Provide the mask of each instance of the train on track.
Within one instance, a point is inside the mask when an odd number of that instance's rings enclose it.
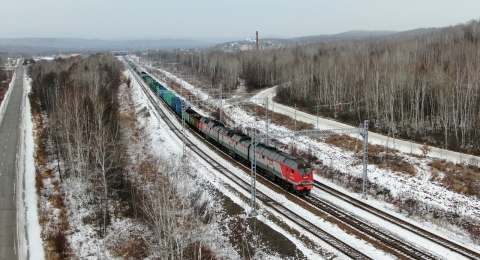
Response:
[[[178,96],[156,80],[131,60],[127,59],[127,62],[133,69],[149,86],[170,108],[180,119],[183,115],[185,121],[191,128],[199,133],[209,141],[219,147],[235,159],[250,166],[253,158],[255,159],[258,172],[279,184],[288,190],[301,195],[308,195],[312,189],[313,185],[313,174],[311,165],[299,158],[278,150],[274,147],[269,146],[261,143],[255,143],[255,157],[253,157],[253,152],[251,138],[240,132],[226,126],[222,123],[212,118],[204,116],[197,112]]]

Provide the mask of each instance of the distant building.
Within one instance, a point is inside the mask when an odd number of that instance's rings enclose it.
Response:
[[[242,51],[252,50],[256,47],[250,44],[241,44],[240,46],[239,44],[239,49]]]

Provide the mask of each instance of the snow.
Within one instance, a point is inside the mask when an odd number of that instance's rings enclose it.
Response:
[[[4,113],[9,101],[10,96],[13,88],[14,82],[16,78],[16,70],[13,75],[12,80],[10,83],[7,91],[2,102],[0,104],[0,123],[3,119]]]
[[[294,113],[296,113],[297,120],[312,124],[316,126],[318,122],[319,129],[349,129],[353,127],[333,120],[332,120],[314,116],[301,111],[296,111],[292,108],[281,104],[275,103],[272,100],[277,90],[278,85],[273,87],[268,88],[257,93],[256,97],[265,98],[269,98],[269,109],[273,110],[278,113],[288,115],[294,118]],[[373,132],[369,132],[369,143],[384,146],[388,146],[388,148],[398,150],[405,154],[410,154],[423,155],[422,147],[423,145],[400,139],[395,139]],[[440,159],[453,162],[459,164],[467,164],[479,167],[480,165],[480,157],[472,155],[460,153],[430,146],[430,150],[427,155],[429,157],[435,159]],[[353,137],[359,138],[358,136],[350,135]]]
[[[398,155],[405,157],[407,161],[415,166],[417,173],[414,177],[409,175],[379,168],[374,165],[368,165],[368,173],[369,181],[390,189],[393,196],[399,196],[415,198],[431,208],[441,208],[448,211],[456,211],[460,216],[472,217],[478,221],[480,217],[480,202],[476,198],[463,195],[446,189],[439,184],[429,180],[431,175],[429,168],[427,164],[432,158],[420,158],[408,156],[411,151],[407,149]],[[288,138],[281,139],[282,143],[288,145],[294,142],[297,148],[305,151],[311,148],[323,164],[340,171],[358,177],[363,177],[363,167],[354,157],[352,152],[348,152],[325,143],[321,143],[302,137],[295,140]],[[351,206],[318,191],[314,190],[313,194],[342,206],[349,211],[384,228],[405,238],[415,244],[419,244],[444,257],[462,259],[463,257],[400,228],[396,227]],[[366,202],[387,212],[432,232],[453,240],[479,252],[480,248],[464,231],[454,227],[442,227],[421,219],[414,220],[396,212],[389,203],[370,198]],[[236,106],[228,105],[223,107],[226,114],[240,123],[244,130],[251,127],[259,129],[265,129],[264,120],[257,120],[253,117],[248,115],[244,110]],[[363,248],[361,252],[371,252],[373,258],[384,258],[383,252],[375,253],[376,249],[367,248],[360,242],[346,235],[342,238],[358,248]],[[319,173],[316,173],[315,178],[344,192],[354,197],[360,197],[360,195],[333,184]],[[185,88],[195,93],[195,87],[165,71],[161,72],[174,80]],[[284,127],[269,125],[269,131],[288,131]],[[289,206],[306,215],[310,214],[294,204]],[[272,194],[281,203],[288,204],[289,202],[276,195]],[[271,192],[261,185],[256,188],[270,194]],[[332,229],[330,233],[342,235],[343,231]],[[322,227],[328,226],[328,223],[321,223]],[[307,256],[309,252],[304,252]],[[244,208],[248,210],[248,206]]]
[[[473,198],[447,190],[439,185],[428,181],[430,174],[425,166],[430,160],[412,157],[407,156],[408,150],[400,155],[407,158],[411,163],[417,165],[417,178],[411,178],[402,174],[399,175],[388,170],[379,168],[373,165],[369,165],[368,170],[369,179],[373,179],[377,183],[390,188],[394,195],[401,193],[408,193],[426,203],[432,203],[433,205],[447,209],[460,206],[461,214],[476,217],[480,217],[480,202]],[[363,167],[354,157],[352,152],[347,152],[339,148],[323,143],[315,142],[308,138],[301,137],[296,139],[296,145],[300,150],[306,150],[310,147],[314,150],[317,157],[327,165],[335,169],[350,173],[355,176],[359,177],[363,176]],[[265,129],[265,122],[262,120],[257,121],[254,117],[250,116],[241,108],[234,106],[226,106],[224,112],[243,126],[244,132],[248,128],[255,127],[260,130]],[[162,72],[181,83],[187,90],[192,90],[195,88],[186,82],[167,72]],[[277,126],[270,124],[269,131],[274,132],[284,132],[289,130],[283,127]],[[290,144],[295,141],[291,138],[284,138],[281,143]],[[431,200],[436,198],[441,198],[441,200]],[[319,174],[316,178],[322,178]]]
[[[477,199],[452,192],[429,180],[430,174],[427,166],[428,158],[409,157],[406,151],[404,155],[416,168],[418,174],[414,177],[369,165],[368,170],[369,180],[390,189],[393,195],[408,194],[429,205],[457,211],[462,215],[472,217],[478,220],[480,216],[480,204]],[[147,228],[131,220],[115,219],[109,228],[112,234],[103,239],[98,238],[90,226],[84,224],[83,218],[89,214],[88,209],[77,197],[85,195],[76,193],[76,185],[82,184],[72,180],[64,186],[69,207],[69,222],[72,227],[79,227],[69,238],[73,250],[80,259],[116,259],[101,248],[112,243],[121,243],[121,239],[129,235],[146,233]],[[153,108],[135,80],[133,80],[131,89],[137,111],[147,107],[151,116],[147,118],[137,117],[137,121],[146,134],[143,144],[148,144],[149,153],[166,155],[172,158],[180,158],[182,153],[182,142],[168,130],[168,127]],[[18,204],[24,213],[19,215],[19,227],[27,227],[26,231],[19,230],[19,234],[25,234],[21,240],[21,260],[28,256],[37,258],[44,255],[38,222],[37,203],[35,189],[28,188],[24,191],[18,190],[17,194],[25,194],[25,202]],[[337,226],[318,217],[275,192],[257,182],[257,189],[308,219],[316,222],[318,226],[327,231],[375,259],[394,259],[394,257],[345,232]],[[202,159],[197,157],[187,149],[187,155],[192,166],[196,168],[198,181],[202,183],[207,182],[244,209],[244,217],[250,210],[250,202],[243,199],[251,197],[249,192],[239,190],[235,183],[226,178]],[[362,176],[362,165],[357,162],[352,153],[333,146],[306,138],[297,138],[295,142],[298,149],[313,148],[318,158],[326,165],[332,168],[358,177]],[[436,245],[347,204],[318,190],[313,190],[312,194],[342,207],[346,210],[367,220],[437,254],[440,258],[459,259],[465,258]],[[460,230],[446,229],[427,221],[413,220],[395,211],[391,205],[380,200],[369,198],[365,202],[426,229],[459,242],[479,252],[480,248]],[[310,237],[308,233],[266,206],[259,202],[260,211],[257,219],[288,238],[309,259],[322,259],[316,248],[311,248],[296,237],[270,220],[267,216],[275,216],[305,236]],[[34,187],[33,126],[31,121],[25,120],[23,134],[25,139],[24,154],[22,161],[26,173],[25,178],[26,187]],[[240,259],[234,247],[229,246],[225,237],[218,235],[222,223],[216,222],[212,227],[209,244],[218,258]],[[226,104],[224,108],[229,117],[241,122],[241,127],[245,129],[249,127],[264,128],[264,122],[256,120],[239,107]],[[315,178],[320,181],[354,197],[360,196],[324,178],[320,173],[316,173]],[[340,259],[347,258],[324,242],[317,239],[310,238],[321,248],[331,252]],[[196,93],[195,87],[167,72],[163,72],[188,89]],[[241,169],[231,167],[234,172],[244,180],[251,180]],[[26,101],[23,113],[24,118],[31,118],[29,105]],[[287,131],[281,126],[269,125],[270,131]],[[221,164],[229,165],[212,151],[211,155]],[[199,141],[187,134],[190,139],[207,150],[208,148]],[[277,255],[261,255],[265,259],[280,259]],[[286,137],[282,142],[288,145],[295,141]],[[130,72],[126,71],[126,75],[131,77]],[[3,110],[0,105],[0,117]],[[203,100],[207,96],[203,93]],[[221,218],[221,213],[216,217]]]
[[[320,226],[325,230],[332,234],[339,234],[344,241],[347,240],[349,244],[359,248],[373,258],[378,258],[387,259],[392,258],[385,255],[385,253],[362,241],[344,232],[336,226],[321,219],[282,196],[259,183],[256,188],[269,196],[269,197],[274,198],[280,203],[297,212],[301,215],[318,221],[318,226]],[[239,190],[236,184],[224,177],[209,165],[204,163],[202,159],[188,153],[187,155],[190,159],[190,161],[199,160],[202,164],[196,164],[196,168],[201,172],[200,176],[206,180],[212,182],[213,185],[245,210],[245,216],[250,210],[250,206],[249,201],[244,201],[236,194],[232,193],[225,188],[225,183],[232,187],[237,187],[236,190]],[[160,131],[151,126],[150,130],[156,130],[157,135],[162,141],[162,145],[157,146],[159,150],[155,152],[165,152],[165,148],[170,153],[175,153],[180,157],[182,144],[180,140],[168,131]],[[284,235],[294,243],[310,259],[321,259],[321,256],[304,245],[296,238],[268,220],[264,217],[260,216],[258,219]],[[138,86],[133,87],[137,101],[145,102],[144,106],[150,107],[147,99]],[[323,248],[327,248],[338,255],[342,254],[324,242],[317,239],[313,240]],[[239,176],[240,176],[248,182],[251,178],[238,168],[231,168]],[[228,163],[214,153],[211,153],[215,161],[223,165],[228,165]],[[204,150],[210,149],[199,141],[194,139],[192,140]],[[288,225],[301,230],[297,225],[287,219],[283,219]],[[250,193],[245,191],[241,191],[241,194],[249,199]],[[268,209],[269,213],[281,217],[278,213],[272,212]],[[259,202],[260,208],[266,209],[265,205]],[[148,142],[155,143],[151,138]],[[150,120],[153,125],[157,124]],[[243,117],[247,118],[244,112]],[[310,237],[306,233],[305,236]],[[138,95],[143,98],[138,98]],[[260,214],[266,214],[265,212]]]
[[[172,132],[168,130],[169,128],[154,108],[153,108],[145,94],[140,88],[136,81],[132,81],[132,89],[133,98],[136,103],[137,111],[147,107],[151,115],[147,118],[137,117],[137,123],[139,124],[139,128],[143,128],[147,135],[144,140],[144,144],[148,145],[149,154],[161,154],[172,160],[178,160],[183,154],[182,143]],[[211,243],[209,244],[215,252],[217,257],[222,258],[227,256],[234,259],[238,259],[239,257],[234,249],[226,245],[226,243],[218,243],[217,239],[223,242],[227,239],[223,238],[219,235],[219,223],[217,223],[212,231],[211,239],[213,239],[215,243]],[[200,176],[204,179],[216,179],[212,173],[213,169],[211,169],[209,165],[204,162],[199,162],[197,158],[192,158],[189,162],[196,170],[196,176]],[[127,77],[133,78],[128,71],[125,71]],[[217,185],[220,183],[213,181],[212,185]],[[188,188],[184,188],[181,190],[191,190]],[[185,184],[189,182],[184,181],[181,183]],[[199,166],[203,164],[203,168]]]
[[[454,201],[458,201],[462,205],[463,213],[467,215],[478,216],[479,202],[466,196],[449,191],[441,187],[420,179],[410,178],[392,173],[382,169],[378,169],[375,165],[370,165],[368,171],[369,179],[390,188],[394,195],[401,193],[407,193],[427,204],[442,207],[446,209],[454,207]],[[363,173],[362,165],[355,161],[353,154],[327,144],[315,142],[307,138],[297,138],[296,145],[297,149],[306,151],[310,147],[314,151],[318,151],[314,154],[327,165],[342,172],[349,173],[354,176],[361,177]],[[450,251],[430,243],[418,243],[424,240],[415,236],[411,237],[411,233],[397,228],[396,230],[390,229],[391,225],[359,210],[347,204],[343,203],[314,189],[312,193],[326,200],[333,201],[337,205],[342,205],[349,211],[365,219],[375,223],[379,226],[396,233],[401,237],[408,238],[416,244],[429,245],[427,248],[435,248],[433,251],[441,255],[448,256],[452,254]],[[262,122],[254,122],[253,118],[247,115],[238,108],[232,108],[227,110],[237,120],[250,127],[257,125],[258,128],[262,128]],[[376,249],[368,249],[361,245],[362,241],[354,242],[354,238],[350,238],[341,236],[343,231],[333,229],[328,232],[335,234],[344,241],[348,241],[357,248],[362,248],[361,252],[371,252]],[[371,199],[366,202],[378,208],[383,208],[387,211],[387,204]],[[462,239],[467,246],[479,248],[468,238],[460,238],[455,234],[455,238]],[[281,127],[277,127],[270,124],[269,129],[272,131],[286,131]],[[354,194],[340,187],[335,187],[352,196],[360,198],[360,194]],[[321,180],[325,184],[330,182],[317,173],[314,179]],[[295,142],[289,138],[281,139],[281,143],[288,144]],[[427,226],[420,223],[416,224],[430,231],[432,226]],[[329,223],[323,223],[319,225],[324,229]],[[385,256],[375,255],[372,258],[380,258],[384,259]],[[444,237],[451,237],[452,233],[443,234]],[[399,215],[403,218],[411,222],[411,220]],[[295,204],[290,206],[295,208]]]
[[[31,80],[24,78],[24,84],[25,88],[23,92],[22,103],[22,116],[20,150],[18,157],[16,195],[17,193],[17,234],[19,241],[19,249],[18,253],[19,259],[44,259],[45,255],[41,237],[41,228],[39,224],[37,202],[38,201],[35,182],[34,139],[33,137],[34,131],[30,106],[27,96],[31,88]]]

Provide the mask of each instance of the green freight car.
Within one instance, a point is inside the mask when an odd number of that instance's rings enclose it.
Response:
[[[157,92],[160,87],[162,87],[162,85],[156,81],[151,81],[153,82],[149,83],[150,88],[156,92]]]
[[[163,98],[165,102],[166,102],[168,106],[171,106],[171,102],[172,98],[176,97],[176,96],[173,92],[167,91],[168,92],[164,92]]]
[[[150,84],[150,83],[155,81],[151,76],[147,75],[142,75],[143,80],[148,84]]]

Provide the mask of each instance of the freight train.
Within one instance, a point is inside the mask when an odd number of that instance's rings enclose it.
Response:
[[[203,116],[187,105],[182,111],[182,99],[157,81],[131,60],[126,61],[142,78],[149,86],[171,109],[178,117],[182,118],[182,112],[186,123],[194,130],[198,132],[209,141],[219,147],[231,156],[245,164],[250,165],[253,158],[253,152],[251,138],[244,134],[228,127],[220,122],[208,117]],[[301,195],[308,195],[312,189],[313,185],[313,174],[311,166],[303,160],[294,156],[278,150],[273,147],[259,143],[255,143],[255,158],[258,172],[279,184],[288,190]]]

